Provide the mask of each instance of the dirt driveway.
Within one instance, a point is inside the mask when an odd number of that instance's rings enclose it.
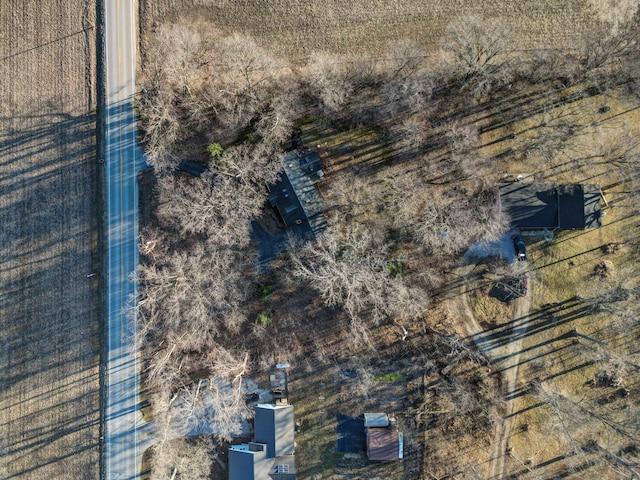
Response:
[[[472,339],[478,348],[486,354],[492,363],[491,367],[494,374],[500,375],[504,401],[504,414],[501,421],[497,424],[493,444],[490,464],[487,478],[496,480],[504,477],[504,466],[511,426],[510,418],[513,411],[513,400],[518,388],[518,369],[522,347],[522,342],[527,330],[529,313],[530,301],[528,296],[515,299],[513,303],[512,316],[489,330],[483,329],[473,314],[468,294],[470,286],[470,280],[460,284],[463,313],[463,326],[468,339]],[[472,279],[475,263],[466,263],[457,269],[458,278]]]

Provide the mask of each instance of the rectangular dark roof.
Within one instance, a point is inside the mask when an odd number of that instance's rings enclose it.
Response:
[[[600,215],[600,191],[598,185],[562,185],[558,186],[516,182],[508,184],[503,184],[498,187],[499,206],[502,210],[506,210],[510,217],[512,227],[523,229],[553,229],[557,228],[570,229],[592,228],[601,226]]]
[[[289,227],[302,224],[307,218],[302,206],[287,175],[283,174],[278,182],[272,185],[268,186],[269,194],[268,198],[271,205],[276,207],[286,226]]]
[[[571,220],[564,218],[563,211],[566,210],[565,203],[565,198],[568,198],[568,192],[563,192],[561,197],[560,212],[560,220],[561,228],[598,228],[602,226],[601,197],[601,191],[599,185],[591,184],[576,185],[579,187],[579,201],[583,209],[582,226],[571,227]],[[566,189],[571,186],[562,186]],[[573,207],[577,209],[579,207]]]
[[[584,198],[582,186],[578,185],[563,185],[558,187],[558,224],[561,228],[572,229],[585,229]]]
[[[295,150],[287,153],[282,157],[283,165],[283,172],[279,181],[272,185],[267,186],[269,193],[268,197],[269,203],[277,209],[287,228],[301,240],[314,242],[327,226],[326,220],[323,213],[324,210],[315,183],[320,177],[322,165],[320,158],[316,152],[309,152],[301,157]]]
[[[511,225],[516,228],[529,229],[554,228],[558,227],[558,209],[557,196],[554,190],[550,189],[541,189],[539,185],[522,183],[512,183],[510,184],[504,184],[499,186],[499,199],[501,209],[506,210],[511,219]]]
[[[322,165],[321,160],[317,152],[309,152],[305,155],[300,157],[299,163],[301,170],[308,174],[312,174],[317,172],[322,169]]]

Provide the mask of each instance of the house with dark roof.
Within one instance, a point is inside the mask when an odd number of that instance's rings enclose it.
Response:
[[[498,205],[501,211],[505,211],[511,217],[511,227],[523,230],[600,228],[602,224],[602,215],[600,205],[601,191],[598,185],[581,184],[571,185],[543,185],[535,183],[516,182],[499,185],[495,190]]]
[[[296,476],[295,459],[294,428],[295,430],[293,405],[259,404],[254,407],[255,413],[254,425],[255,429],[254,441],[244,444],[230,446],[228,452],[229,480],[295,480]]]
[[[309,151],[293,151],[287,152],[282,158],[283,170],[280,181],[268,186],[268,201],[278,212],[284,223],[286,228],[304,240],[315,241],[320,233],[327,227],[319,192],[314,184],[324,177],[321,160],[317,152]]]

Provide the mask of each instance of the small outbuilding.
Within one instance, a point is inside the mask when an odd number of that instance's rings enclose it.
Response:
[[[364,413],[364,420],[366,439],[366,447],[368,459],[374,461],[395,461],[403,458],[403,435],[398,430],[395,422],[391,421],[386,413]]]
[[[387,414],[385,413],[364,413],[364,424],[365,428],[377,427],[381,428],[385,428],[389,426],[390,422]]]
[[[395,428],[388,428],[372,427],[367,429],[366,434],[368,459],[374,461],[395,461],[402,458],[402,450],[399,433]]]

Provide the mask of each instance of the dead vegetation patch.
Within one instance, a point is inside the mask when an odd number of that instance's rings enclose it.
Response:
[[[615,275],[615,268],[614,263],[608,260],[604,260],[596,265],[593,272],[594,276],[595,276],[603,280],[611,280]]]

